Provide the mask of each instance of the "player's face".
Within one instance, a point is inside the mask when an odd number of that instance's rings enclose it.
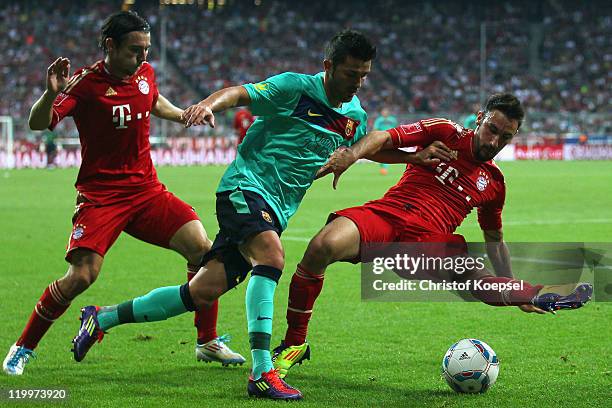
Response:
[[[476,159],[484,162],[492,159],[512,140],[513,136],[517,133],[519,124],[517,120],[508,118],[505,114],[497,110],[485,113],[479,112],[477,118],[477,127],[475,131],[475,136],[473,140],[473,152]]]
[[[330,60],[325,60],[324,63],[330,94],[330,98],[340,102],[349,102],[362,86],[371,70],[371,61],[365,61],[349,56],[348,55],[345,61],[334,67]]]
[[[150,39],[150,33],[138,31],[134,31],[125,35],[123,40],[118,47],[111,40],[111,44],[108,48],[108,60],[114,71],[122,77],[133,75],[144,61],[146,61],[151,44]]]

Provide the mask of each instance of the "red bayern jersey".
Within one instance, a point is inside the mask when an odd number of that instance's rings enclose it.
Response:
[[[241,143],[246,135],[247,131],[255,119],[251,112],[246,109],[242,109],[235,113],[234,117],[233,126],[237,133],[238,137],[238,145]]]
[[[384,197],[379,201],[398,208],[404,208],[408,204],[419,209],[428,223],[444,233],[453,233],[473,208],[478,208],[478,219],[482,230],[495,230],[502,227],[501,214],[505,199],[505,186],[503,174],[493,161],[481,162],[474,158],[472,150],[473,130],[465,129],[447,119],[425,119],[413,124],[404,125],[388,130],[395,147],[425,147],[435,141],[441,141],[456,152],[456,159],[429,167],[408,165],[400,181],[386,193]]]
[[[98,61],[94,65],[79,69],[70,80],[64,91],[57,96],[53,106],[53,117],[49,129],[53,130],[59,121],[68,116],[72,116],[78,129],[81,146],[82,162],[75,186],[80,191],[88,191],[138,189],[145,189],[159,184],[155,169],[151,160],[149,137],[151,111],[159,95],[154,71],[151,65],[144,62],[133,76],[123,80],[111,76],[106,67],[104,61]]]

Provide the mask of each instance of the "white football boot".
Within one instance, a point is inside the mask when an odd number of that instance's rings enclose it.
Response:
[[[28,349],[22,346],[17,346],[15,342],[11,347],[3,363],[3,369],[6,374],[11,375],[22,375],[26,364],[29,362],[30,357],[35,357],[33,350]]]
[[[220,362],[225,367],[230,365],[241,365],[245,363],[245,358],[241,355],[231,350],[227,345],[230,340],[230,335],[223,335],[212,340],[202,345],[196,344],[195,352],[197,361],[212,362]]]

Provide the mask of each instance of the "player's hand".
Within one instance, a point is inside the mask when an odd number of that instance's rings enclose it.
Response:
[[[526,305],[521,305],[517,307],[524,312],[529,313],[545,314],[547,313],[546,311],[535,306],[530,304],[524,304]],[[554,314],[556,313],[552,312],[550,312]]]
[[[186,128],[193,126],[202,125],[207,124],[213,128],[215,127],[215,117],[210,106],[203,104],[196,104],[186,108],[181,116],[181,120],[182,120]]]
[[[414,160],[413,164],[426,166],[438,164],[441,160],[447,162],[457,158],[455,153],[442,142],[440,141],[434,141],[434,142],[422,150],[414,154]]]
[[[47,91],[55,95],[59,94],[66,86],[70,77],[70,60],[67,58],[59,57],[48,67],[47,72],[46,83]]]
[[[328,160],[318,171],[315,177],[317,179],[331,173],[334,173],[333,188],[336,189],[338,181],[342,173],[346,171],[356,160],[356,158],[352,150],[343,146],[334,151]]]

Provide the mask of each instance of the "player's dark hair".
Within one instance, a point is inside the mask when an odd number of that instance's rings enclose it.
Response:
[[[498,110],[510,119],[518,120],[518,127],[520,128],[525,115],[525,113],[520,101],[513,95],[509,93],[498,93],[490,96],[487,101],[485,107],[485,112],[489,112],[493,110]]]
[[[146,33],[150,33],[150,27],[149,23],[135,12],[131,11],[123,11],[112,14],[103,23],[99,40],[99,47],[104,50],[105,54],[108,51],[105,44],[107,38],[111,38],[117,46],[119,46],[127,34],[134,31],[138,31]]]
[[[334,67],[344,62],[348,56],[365,61],[369,61],[375,59],[376,55],[376,48],[366,36],[360,32],[348,29],[337,33],[327,44],[325,50],[325,58],[331,61]]]

